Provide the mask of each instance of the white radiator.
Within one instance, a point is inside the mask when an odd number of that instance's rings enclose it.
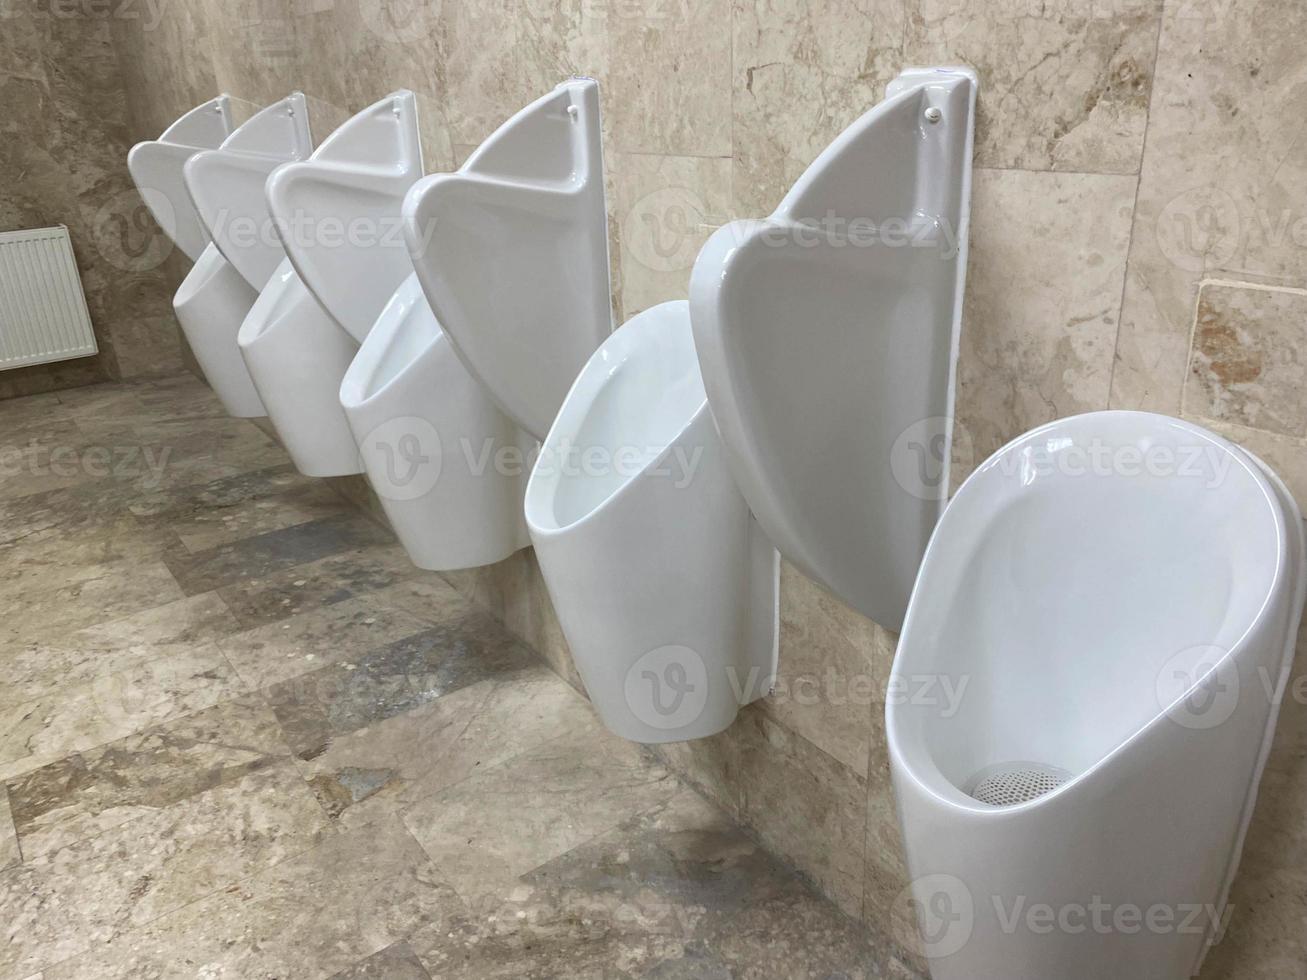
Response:
[[[0,370],[90,355],[98,351],[66,226],[38,229],[0,232]]]

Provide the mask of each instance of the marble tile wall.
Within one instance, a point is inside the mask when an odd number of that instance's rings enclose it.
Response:
[[[0,120],[0,230],[68,225],[100,351],[96,356],[0,372],[0,398],[83,385],[110,377],[141,377],[175,372],[182,364],[181,344],[171,308],[172,281],[179,269],[167,240],[159,235],[136,193],[126,167],[126,153],[134,140],[123,76],[113,40],[111,17],[65,4],[52,5],[35,0],[12,0],[0,13]]]
[[[398,86],[419,92],[429,170],[452,166],[513,111],[571,73],[594,75],[602,83],[615,312],[622,319],[663,300],[683,298],[697,245],[727,219],[765,214],[827,142],[880,97],[902,64],[963,62],[981,76],[970,264],[959,376],[956,480],[1019,432],[1058,416],[1109,407],[1157,410],[1189,417],[1236,439],[1272,461],[1307,505],[1307,415],[1303,382],[1307,327],[1307,61],[1301,52],[1307,9],[1293,0],[449,0],[432,5],[383,0],[178,0],[164,6],[158,24],[117,19],[112,26],[138,137],[155,132],[184,109],[225,89],[252,107],[298,86],[311,97],[316,132]],[[887,774],[881,695],[896,639],[788,567],[783,578],[782,684],[778,695],[746,710],[733,728],[710,740],[662,749],[662,758],[721,802],[772,851],[797,866],[868,929],[905,941],[904,876]],[[1284,953],[1307,908],[1307,875],[1267,855],[1307,844],[1307,707],[1288,702],[1236,901],[1241,907],[1232,930],[1204,971],[1208,978],[1307,976],[1307,967]],[[491,610],[574,684],[578,680],[534,560],[525,552],[500,565],[449,576],[459,590]],[[340,487],[367,506],[359,480]],[[905,973],[922,966],[904,951]]]

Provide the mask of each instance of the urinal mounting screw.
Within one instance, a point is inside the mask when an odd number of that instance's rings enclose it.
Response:
[[[931,106],[926,109],[924,115],[926,121],[932,124],[938,124],[942,119],[942,113],[941,109],[935,106]]]
[[[579,108],[575,105],[568,105],[567,112],[570,118],[574,121],[579,117]]]

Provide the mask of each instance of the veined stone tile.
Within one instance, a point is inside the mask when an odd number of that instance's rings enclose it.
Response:
[[[245,689],[216,646],[210,644],[189,649],[102,677],[44,698],[0,710],[0,779],[7,779],[59,760],[70,753],[98,746],[149,727],[205,708],[243,693]]]
[[[1107,407],[1136,179],[1124,176],[979,170],[974,175],[969,261],[958,373],[958,398],[953,477],[955,485],[1003,444],[1034,426],[1059,417]]]
[[[231,664],[251,688],[262,688],[329,664],[345,661],[384,644],[419,632],[431,624],[413,613],[386,603],[387,589],[356,598],[306,611],[294,616],[224,638],[220,645]]]
[[[728,980],[733,977],[879,977],[877,949],[834,905],[819,897],[754,843],[727,817],[692,791],[682,789],[664,802],[526,874],[498,906],[463,929],[423,945],[420,935],[412,940],[433,976],[472,980],[526,976],[638,977],[650,980]]]
[[[131,931],[214,893],[231,896],[220,890],[314,846],[333,831],[289,760],[138,818],[130,823],[41,856],[0,876],[0,903],[8,912],[6,943],[0,946],[0,977],[20,978],[93,949],[101,964],[150,946],[136,941]],[[57,969],[77,970],[53,975],[88,977],[96,974],[86,964],[64,965]],[[171,961],[185,945],[171,944],[166,949],[152,948]]]
[[[852,918],[861,917],[866,825],[867,793],[865,776],[843,765],[804,739],[771,720],[755,706],[747,706],[730,730],[739,742],[738,768],[734,775],[743,798],[740,814],[743,823],[754,830],[766,845],[805,873]]]
[[[257,695],[247,695],[99,747],[79,752],[9,781],[8,790],[17,836],[28,860],[154,812],[288,758],[290,754],[274,714]]]
[[[1183,412],[1186,416],[1216,419],[1295,438],[1307,437],[1307,360],[1303,359],[1307,342],[1307,291],[1208,281],[1201,285],[1187,377],[1184,388]]]
[[[247,506],[266,499],[279,497],[320,481],[301,476],[290,463],[283,463],[215,479],[207,483],[178,486],[164,486],[149,490],[134,488],[122,506],[144,522],[155,521],[166,525],[185,524],[229,508]]]
[[[164,563],[158,560],[121,560],[69,570],[59,586],[35,589],[19,588],[3,596],[12,612],[4,626],[6,645],[19,643],[30,637],[54,631],[75,629],[118,618],[182,598],[182,591]]]
[[[1012,0],[906,0],[908,15],[903,64],[969,64],[980,75],[975,164],[982,167],[1137,174],[1143,148],[1162,0],[1124,0],[1114,3],[1043,4]]]
[[[402,940],[420,927],[432,934],[447,933],[467,915],[458,898],[441,880],[437,870],[396,818],[324,840],[317,846],[121,936],[114,943],[46,970],[46,980],[133,980],[149,976],[271,977],[326,978]]]
[[[401,811],[418,801],[557,737],[593,728],[593,711],[588,702],[543,665],[501,679],[478,682],[401,714],[334,738],[324,751],[300,766],[325,809],[347,826],[355,826]]]
[[[687,298],[690,274],[698,252],[713,230],[730,218],[731,209],[731,163],[729,157],[715,158],[614,153],[606,160],[614,192],[613,207],[615,220],[620,226],[620,258],[623,278],[622,313],[624,319],[659,303]]]
[[[17,832],[12,820],[11,807],[5,788],[0,784],[0,872],[20,863],[22,859]]]
[[[416,803],[404,815],[405,824],[440,868],[443,875],[475,911],[496,907],[512,888],[516,878],[670,797],[678,789],[675,779],[634,746],[606,733],[596,719],[587,728],[538,746]],[[486,813],[514,814],[514,820],[486,820]]]
[[[882,708],[894,650],[884,630],[851,609],[786,562],[782,564],[780,665],[774,693],[758,702],[763,711],[858,773],[867,771],[873,718]]]
[[[489,0],[475,5],[442,4],[434,28],[434,57],[442,67],[442,80],[451,143],[478,145],[501,124],[527,104],[544,95],[572,73],[604,79],[607,57],[605,12],[608,4],[584,3],[578,0],[532,5],[528,15],[515,0]]]
[[[117,620],[35,641],[3,655],[4,672],[0,685],[0,708],[37,700],[111,674],[133,669],[189,648],[194,648],[241,628],[215,594],[204,594],[167,603]]]
[[[1307,146],[1299,137],[1299,127],[1283,123],[1307,113],[1307,89],[1302,84],[1298,39],[1307,28],[1307,9],[1291,0],[1234,0],[1218,4],[1168,4],[1162,21],[1146,151],[1141,172],[1122,321],[1112,385],[1112,407],[1177,414],[1186,377],[1198,282],[1205,276],[1307,286],[1307,251],[1304,247],[1302,216],[1307,206]]]
[[[297,758],[308,760],[323,754],[334,739],[425,705],[463,687],[538,666],[537,657],[523,644],[514,638],[490,615],[478,612],[448,624],[432,627],[338,663],[269,686],[263,690]]]
[[[421,960],[406,943],[401,942],[390,945],[352,966],[332,975],[331,980],[432,980]]]
[[[368,545],[392,542],[394,537],[385,529],[353,510],[348,510],[337,515],[264,533],[193,553],[177,551],[163,559],[186,594],[208,591],[270,574],[331,555]]]
[[[79,568],[123,561],[143,561],[156,558],[178,545],[178,536],[167,528],[145,529],[131,514],[122,514],[87,526],[79,522],[68,528],[58,524],[32,532],[14,541],[0,544],[0,593],[59,588]]]
[[[883,98],[886,83],[900,71],[905,23],[904,0],[737,0],[733,8],[733,192],[738,217],[762,217],[772,212],[799,175],[840,132]]]
[[[361,548],[283,569],[266,576],[248,579],[222,588],[217,593],[247,629],[271,623],[313,608],[359,597],[410,579],[433,578],[433,574],[415,567],[401,546],[392,542]]]
[[[347,507],[335,493],[320,480],[306,481],[279,495],[250,501],[222,509],[210,507],[170,522],[170,526],[188,550],[194,553],[271,531],[284,529],[340,514]]]
[[[652,0],[646,3],[614,2],[605,4],[609,48],[604,107],[605,121],[615,150],[628,152],[728,158],[731,152],[732,81],[731,76],[731,0]]]

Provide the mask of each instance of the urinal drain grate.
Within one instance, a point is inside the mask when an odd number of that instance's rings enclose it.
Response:
[[[1010,762],[989,767],[974,776],[969,785],[968,794],[980,802],[996,807],[1011,806],[1030,801],[1052,792],[1071,778],[1071,774],[1065,770],[1044,764],[1024,762]]]

